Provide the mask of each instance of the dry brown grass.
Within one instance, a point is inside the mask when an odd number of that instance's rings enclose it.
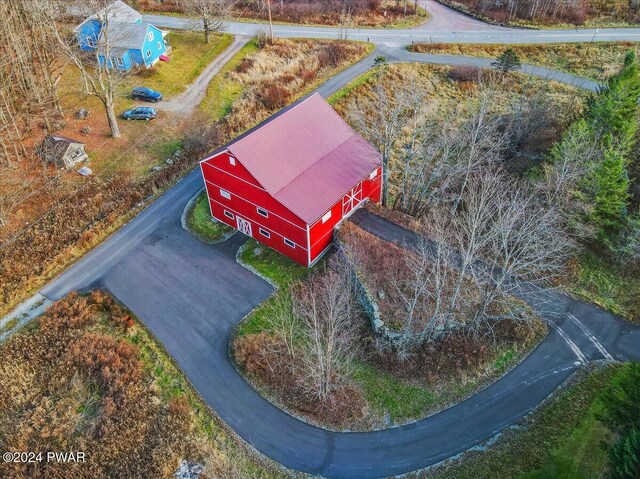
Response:
[[[261,121],[287,104],[308,92],[325,80],[364,56],[371,49],[367,44],[352,42],[342,42],[327,40],[300,40],[276,39],[272,45],[268,44],[256,52],[245,57],[228,76],[228,82],[236,86],[236,90],[240,92],[239,97],[225,113],[225,124],[228,136],[232,137]],[[218,100],[216,98],[209,109],[215,110],[219,109]]]
[[[181,459],[186,458],[208,464],[208,473],[218,477],[243,477],[253,471],[260,477],[276,477],[269,470],[249,458],[248,454],[225,433],[200,402],[195,393],[146,332],[124,309],[101,291],[87,296],[72,295],[54,304],[32,327],[11,337],[0,349],[3,360],[0,367],[0,448],[4,451],[85,451],[87,460],[82,464],[46,462],[32,464],[16,463],[0,463],[0,476],[18,479],[56,478],[171,478]]]
[[[442,3],[487,21],[504,24],[539,27],[563,26],[570,27],[580,26],[589,27],[611,27],[636,26],[640,19],[640,12],[637,8],[633,8],[628,0],[581,0],[570,3],[548,4],[552,6],[546,13],[540,8],[532,9],[533,1],[522,1],[518,3],[514,12],[510,12],[510,8],[507,4],[495,2],[483,2],[479,0],[438,0]],[[533,11],[538,12],[532,16]]]
[[[501,54],[507,47],[513,48],[523,62],[557,69],[602,82],[621,68],[626,51],[638,49],[638,42],[592,42],[590,43],[567,43],[536,45],[498,45],[494,44],[478,45],[434,43],[418,43],[411,47],[412,51],[423,53],[455,55],[464,55],[494,58]]]
[[[7,191],[24,198],[8,215],[9,224],[0,230],[0,241],[12,240],[0,248],[0,316],[8,313],[15,304],[34,292],[47,280],[116,230],[136,211],[142,200],[161,191],[193,167],[204,152],[268,116],[279,108],[279,93],[274,91],[269,96],[265,87],[298,71],[292,65],[300,69],[302,78],[284,86],[291,101],[367,52],[367,46],[359,43],[345,43],[333,49],[334,41],[301,41],[279,41],[251,57],[256,67],[249,70],[229,73],[235,78],[224,76],[224,82],[243,81],[247,88],[239,102],[226,117],[223,126],[224,133],[208,118],[197,112],[191,119],[185,120],[160,112],[158,120],[150,122],[121,122],[122,138],[114,140],[108,136],[108,128],[98,102],[77,92],[77,74],[70,70],[65,75],[61,85],[67,117],[59,134],[80,138],[85,142],[95,175],[88,179],[73,172],[65,173],[49,168],[44,175],[36,158],[22,159],[10,173],[18,180],[28,176],[32,183],[23,192],[21,181],[7,182]],[[305,62],[319,62],[321,53],[336,49],[342,56],[333,56],[311,76],[303,71]],[[82,106],[92,111],[88,120],[75,120],[72,113]],[[164,161],[180,146],[184,153],[170,166],[164,165]],[[118,100],[118,112],[131,106],[131,101],[123,97]],[[33,134],[28,145],[33,146],[43,135]],[[160,172],[151,172],[150,167],[158,163],[164,166]],[[92,131],[86,135],[79,135],[80,129],[88,125]],[[198,138],[208,138],[205,143],[190,141]],[[0,186],[5,187],[4,175]]]
[[[350,3],[352,7],[351,23],[352,27],[368,27],[397,28],[415,26],[426,21],[428,17],[425,11],[418,6],[417,15],[412,1],[408,2],[406,16],[403,4],[398,7],[395,0],[357,0]],[[274,22],[321,25],[339,25],[344,2],[325,0],[288,0],[283,2],[274,1],[272,5],[272,18]],[[265,2],[258,2],[247,0],[236,3],[233,14],[239,20],[268,22],[268,13]],[[154,0],[138,0],[140,8],[149,11],[184,13],[180,2],[176,0],[165,0],[161,2]]]

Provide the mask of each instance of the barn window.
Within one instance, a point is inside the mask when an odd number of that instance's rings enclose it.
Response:
[[[154,35],[153,31],[149,31],[148,36],[149,41],[153,41],[154,37]]]
[[[267,231],[261,228],[259,228],[259,233],[267,238],[270,238],[270,232]]]
[[[372,179],[376,177],[377,175],[378,169],[376,169],[371,173],[369,178]]]
[[[229,157],[229,163],[233,166],[237,165],[236,164],[236,161],[234,157],[230,156]]]
[[[288,246],[292,248],[296,248],[294,247],[296,246],[294,242],[286,238],[284,238],[284,243]]]
[[[331,217],[331,211],[328,211],[322,218],[322,223],[324,223],[328,221]]]
[[[225,216],[231,219],[234,219],[234,214],[226,210],[225,209],[224,214]]]
[[[268,218],[268,214],[267,210],[263,209],[264,208],[257,207],[257,213],[262,216],[266,218],[267,216]]]
[[[231,194],[225,190],[221,189],[220,190],[220,195],[225,198],[230,200],[231,198]]]

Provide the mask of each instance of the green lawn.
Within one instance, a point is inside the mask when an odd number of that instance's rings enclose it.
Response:
[[[166,36],[173,49],[168,63],[158,62],[153,68],[142,70],[128,78],[126,83],[128,87],[139,85],[148,87],[163,93],[166,99],[186,91],[187,86],[197,78],[208,64],[229,47],[233,41],[233,36],[229,34],[215,34],[212,38],[210,45],[205,43],[203,34],[196,32],[171,32]]]
[[[289,295],[288,285],[297,280],[303,279],[313,270],[302,266],[278,252],[259,243],[255,239],[250,239],[245,244],[240,256],[241,261],[272,281],[279,289],[268,299],[260,305],[238,324],[237,335],[256,334],[270,329],[271,325],[267,319],[276,300],[278,295]],[[260,255],[255,254],[256,249],[260,249]]]
[[[635,322],[640,322],[640,276],[622,271],[617,267],[609,263],[594,252],[587,251],[580,259],[576,273],[567,287],[569,291],[612,312]]]
[[[214,242],[233,232],[232,228],[220,222],[212,220],[206,192],[202,192],[187,212],[186,219],[187,226],[194,236],[208,243]]]
[[[358,361],[355,365],[353,378],[362,388],[365,399],[369,406],[375,411],[377,416],[381,417],[387,414],[393,423],[404,421],[422,416],[424,412],[434,405],[435,401],[434,394],[420,386],[409,384],[369,364]]]
[[[210,82],[207,88],[205,97],[200,104],[200,109],[210,116],[213,121],[217,121],[223,118],[230,111],[234,101],[242,94],[243,87],[240,83],[232,81],[229,77],[229,74],[236,69],[237,65],[248,55],[259,51],[258,43],[253,39],[245,45],[242,49],[227,62],[221,70]]]

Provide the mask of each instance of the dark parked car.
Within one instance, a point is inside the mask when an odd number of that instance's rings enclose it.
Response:
[[[156,91],[149,88],[143,87],[135,87],[132,91],[132,99],[147,101],[152,102],[156,102],[160,101],[163,97],[162,93]]]
[[[124,119],[129,120],[150,120],[156,117],[157,114],[155,109],[148,107],[138,107],[133,109],[125,111],[122,115]]]

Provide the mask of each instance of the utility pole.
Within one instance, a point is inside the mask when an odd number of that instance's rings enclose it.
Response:
[[[273,30],[272,19],[271,4],[271,0],[267,0],[268,11],[269,23],[269,42],[273,44]]]

